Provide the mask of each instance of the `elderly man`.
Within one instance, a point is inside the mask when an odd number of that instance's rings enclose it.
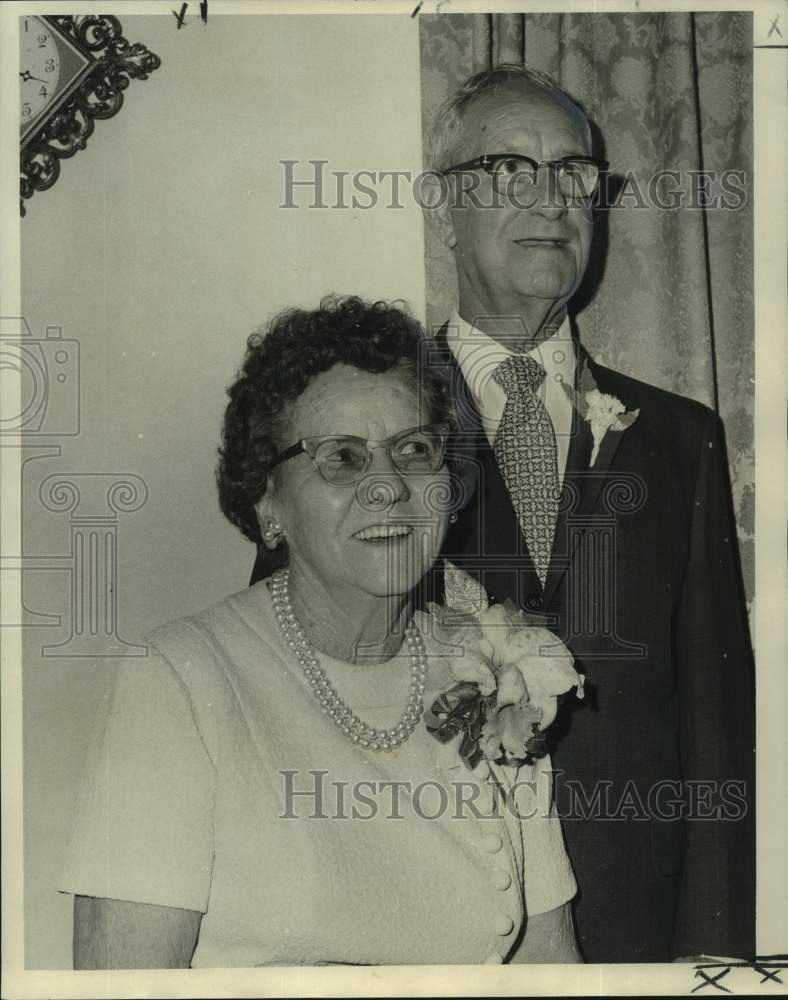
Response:
[[[751,667],[720,421],[708,408],[595,364],[578,341],[566,309],[589,263],[594,222],[592,197],[605,164],[593,159],[589,124],[581,108],[547,76],[513,65],[473,76],[438,113],[429,143],[436,188],[428,199],[427,220],[454,254],[459,286],[458,309],[439,334],[453,378],[464,429],[478,441],[477,488],[446,541],[445,556],[477,575],[497,601],[509,598],[542,620],[570,646],[589,683],[586,701],[566,708],[553,753],[558,807],[579,886],[576,915],[580,946],[589,962],[655,962],[706,954],[748,956],[754,952],[753,711]]]

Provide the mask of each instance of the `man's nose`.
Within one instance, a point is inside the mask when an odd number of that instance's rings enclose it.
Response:
[[[538,170],[534,182],[530,208],[534,212],[551,221],[561,218],[567,212],[567,199],[560,188],[556,171],[546,164],[541,164]]]

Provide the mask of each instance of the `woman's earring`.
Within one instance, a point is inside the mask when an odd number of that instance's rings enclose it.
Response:
[[[459,518],[457,513],[452,513],[449,517],[449,523],[453,524],[457,522]]]
[[[262,534],[264,543],[269,549],[273,550],[280,544],[284,537],[284,531],[281,525],[276,521],[269,521],[267,527],[263,529]]]

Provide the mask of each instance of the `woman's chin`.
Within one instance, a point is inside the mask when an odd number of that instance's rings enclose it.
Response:
[[[411,593],[421,578],[422,573],[412,572],[398,574],[393,580],[390,576],[372,577],[367,577],[358,581],[359,588],[376,597],[384,598],[405,597]]]
[[[368,567],[354,576],[354,584],[359,589],[377,597],[393,597],[409,595],[419,582],[425,571],[424,565],[409,561],[395,565],[385,565],[381,567]]]
[[[378,543],[364,543],[368,548],[361,554],[362,558],[355,559],[351,577],[359,588],[380,597],[390,597],[407,595],[414,589],[428,568],[428,564],[422,553],[415,551],[412,544],[394,546]]]

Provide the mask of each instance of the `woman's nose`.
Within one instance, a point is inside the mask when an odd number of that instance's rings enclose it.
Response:
[[[367,473],[358,485],[357,492],[359,503],[367,509],[374,511],[384,510],[410,498],[411,493],[405,480],[396,468],[388,455],[381,451],[374,455]]]

